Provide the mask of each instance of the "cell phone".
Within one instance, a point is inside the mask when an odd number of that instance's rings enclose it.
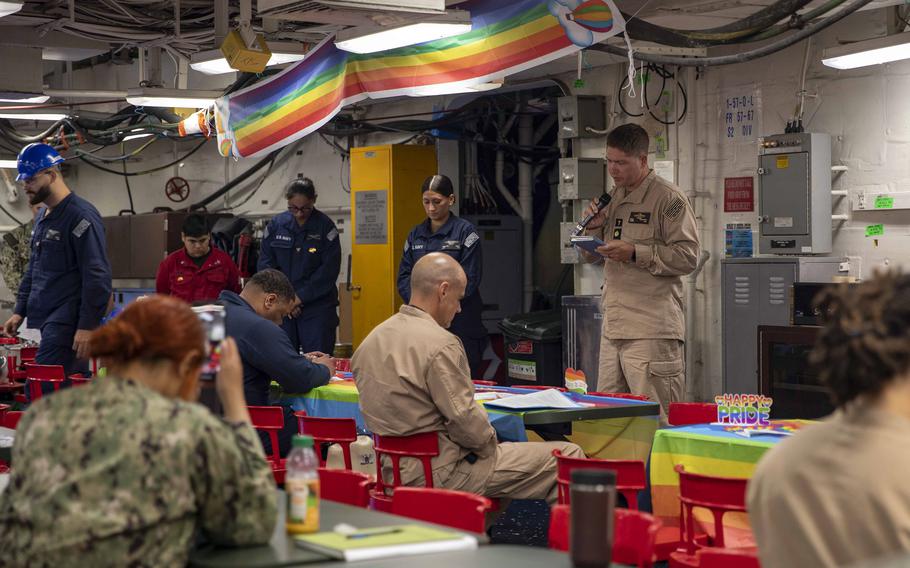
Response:
[[[214,380],[220,368],[221,345],[226,336],[225,325],[225,310],[223,306],[212,304],[192,308],[199,318],[203,325],[205,333],[205,358],[200,378],[204,380]]]
[[[600,239],[593,236],[586,236],[582,235],[580,236],[574,236],[570,238],[570,242],[574,245],[587,251],[594,254],[599,254],[595,249],[606,244]]]

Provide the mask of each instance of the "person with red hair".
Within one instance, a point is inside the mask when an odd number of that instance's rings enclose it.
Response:
[[[109,374],[84,387],[67,389],[40,399],[26,412],[18,426],[10,484],[0,496],[0,548],[5,566],[86,565],[185,565],[197,531],[219,545],[265,544],[271,537],[276,519],[276,494],[272,473],[251,423],[243,391],[241,362],[233,339],[225,339],[215,386],[225,412],[221,419],[193,401],[198,397],[200,370],[205,358],[205,333],[198,317],[184,301],[172,297],[154,296],[135,302],[90,336],[90,354],[101,358]]]

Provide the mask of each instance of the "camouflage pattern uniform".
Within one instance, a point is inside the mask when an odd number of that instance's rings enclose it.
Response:
[[[0,566],[185,566],[197,529],[215,543],[226,545],[265,544],[271,537],[276,519],[276,488],[256,433],[249,425],[225,422],[200,405],[167,398],[135,382],[108,377],[84,387],[72,388],[44,397],[32,406],[18,425],[9,486],[0,496]]]
[[[23,276],[27,269],[30,256],[30,242],[35,223],[31,221],[5,234],[0,243],[0,274],[14,298],[17,292]]]

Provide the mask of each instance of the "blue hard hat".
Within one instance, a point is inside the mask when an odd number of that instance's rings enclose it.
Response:
[[[24,147],[18,155],[17,164],[18,174],[15,181],[26,181],[38,173],[44,170],[54,166],[64,161],[64,159],[52,146],[42,143],[33,143]]]

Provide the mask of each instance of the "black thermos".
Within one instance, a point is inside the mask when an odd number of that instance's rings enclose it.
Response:
[[[612,554],[614,515],[616,496],[616,472],[605,470],[577,469],[571,472],[570,497],[570,553],[573,565],[578,568],[609,568]]]

